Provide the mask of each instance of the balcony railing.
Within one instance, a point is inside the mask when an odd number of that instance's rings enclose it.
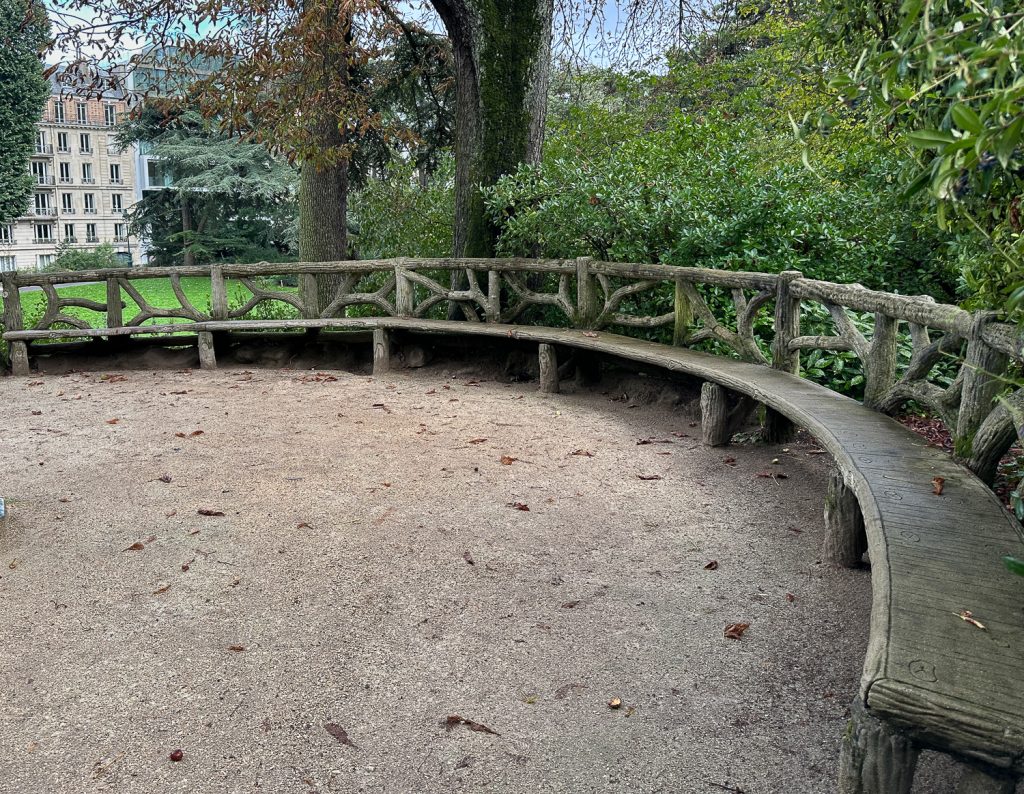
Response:
[[[42,185],[54,185],[55,181],[53,175],[45,174],[35,174],[37,184]]]
[[[56,215],[56,209],[52,207],[34,207],[33,211],[36,216],[52,216]]]
[[[67,206],[61,206],[61,214],[76,214],[76,208]]]
[[[80,154],[93,154],[95,150],[91,147],[87,148],[80,148],[79,151]]]
[[[74,181],[73,177],[60,177],[60,184],[72,184],[75,182]]]
[[[86,214],[97,214],[97,209],[94,207],[85,207],[83,211],[85,215]]]
[[[50,244],[55,240],[51,237],[45,237],[33,236],[33,244]]]
[[[71,244],[77,243],[77,237],[75,236],[66,236],[63,238],[63,242],[68,243],[73,243]]]
[[[83,177],[82,179],[82,183],[85,184],[95,184],[96,182],[95,178],[93,177]]]
[[[98,236],[87,236],[86,239],[86,243],[97,243],[100,241],[99,240]]]
[[[116,235],[112,238],[114,243],[127,243],[129,239],[127,235]]]
[[[109,181],[111,185],[124,185],[124,180],[120,177],[111,177]]]
[[[70,146],[58,146],[56,150],[58,154],[59,153],[71,153],[71,149]]]
[[[53,156],[53,144],[36,144],[35,147],[34,156]]]
[[[107,152],[108,156],[116,157],[121,156],[125,151],[115,146],[107,146]]]

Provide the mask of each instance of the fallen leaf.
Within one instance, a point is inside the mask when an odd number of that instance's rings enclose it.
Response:
[[[972,612],[968,610],[962,610],[956,615],[962,620],[982,630],[987,630],[985,625],[974,618]]]
[[[500,736],[500,734],[487,726],[477,722],[465,718],[457,714],[446,717],[445,724],[446,730],[450,731],[455,727],[459,725],[464,725],[475,731]]]
[[[750,623],[733,623],[726,626],[724,634],[725,637],[731,639],[740,639],[744,633],[749,627]]]
[[[154,595],[165,593],[171,589],[172,584],[167,584],[152,592],[153,596]]]
[[[476,438],[469,440],[468,444],[478,444],[486,442],[489,439],[482,437],[480,438]]]
[[[723,463],[727,465],[735,465],[737,460],[733,457],[727,457],[723,459]]]
[[[169,759],[173,762],[179,762],[183,760],[183,751],[180,749],[176,749],[169,754]]]
[[[17,559],[12,559],[8,566],[9,570],[13,570],[17,569],[19,562]]]
[[[475,561],[470,552],[468,550],[463,553],[463,557],[466,562],[470,565],[475,565]]]
[[[598,333],[594,332],[584,331],[583,334],[585,337],[592,338],[598,338]]]
[[[634,706],[628,706],[625,710],[624,715],[626,718],[631,717],[635,713],[636,709]]]
[[[537,703],[539,699],[539,696],[535,694],[525,695],[522,699],[521,697],[522,702],[529,705],[533,705]]]
[[[197,511],[199,515],[216,517],[226,515],[223,511],[213,509],[205,508],[199,508]]]
[[[638,445],[665,444],[674,443],[669,439],[660,439],[653,437],[638,439],[636,443]]]
[[[474,759],[473,756],[467,755],[458,762],[455,767],[456,770],[461,769],[468,768],[472,764]]]
[[[42,411],[40,410],[32,410],[30,415],[37,416],[42,415]]]
[[[503,465],[512,465],[513,463],[518,461],[518,458],[506,455],[502,455],[500,458],[500,463]]]
[[[570,455],[577,456],[594,457],[594,453],[590,451],[580,448],[582,449],[577,449],[571,452]]]
[[[566,609],[571,609],[576,607],[583,602],[579,600],[573,600],[571,601],[565,602],[561,604],[561,608]]]
[[[942,495],[945,481],[943,477],[937,476],[932,479],[933,491],[933,495]]]
[[[620,698],[615,697],[608,701],[608,706],[612,709],[617,709],[621,707],[622,703]]]
[[[324,725],[325,730],[341,744],[358,750],[358,748],[349,737],[346,730],[339,725],[332,723],[328,723]]]
[[[786,593],[786,598],[787,602],[791,603],[795,602],[796,598],[795,594],[790,593]]]
[[[195,558],[193,558],[181,565],[181,571],[186,572],[190,569],[191,563],[194,562]]]
[[[714,570],[718,569],[719,565],[718,560],[713,560],[709,562],[704,566],[704,570]]]
[[[638,479],[645,481],[660,480],[664,478],[661,475],[653,474],[651,475],[637,475]]]
[[[146,546],[141,542],[137,541],[121,551],[136,551],[143,550]]]
[[[245,647],[241,645],[232,645],[228,646],[228,650],[235,652],[241,652],[245,651]]]
[[[302,522],[298,524],[297,523],[296,529],[308,528],[312,528],[309,526],[311,525],[306,522]]]
[[[118,424],[119,420],[120,419],[114,418],[112,419],[106,420],[106,424],[113,425]]]
[[[523,503],[519,502],[512,502],[507,504],[507,506],[512,507],[517,510],[529,512],[530,510],[529,506]]]

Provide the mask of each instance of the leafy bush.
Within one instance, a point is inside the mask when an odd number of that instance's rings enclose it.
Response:
[[[57,254],[48,269],[58,271],[64,270],[77,271],[126,267],[130,264],[118,256],[113,247],[108,243],[104,243],[91,250],[75,248],[66,243],[61,243],[57,249]]]

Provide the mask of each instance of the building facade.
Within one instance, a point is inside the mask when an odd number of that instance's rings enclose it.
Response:
[[[60,245],[89,250],[108,242],[126,266],[141,264],[140,243],[131,236],[124,216],[140,194],[136,177],[137,154],[132,147],[122,151],[115,144],[115,127],[128,109],[124,97],[108,92],[98,99],[77,95],[55,85],[37,127],[36,144],[28,166],[35,180],[35,189],[25,215],[6,225],[0,225],[0,271],[42,269],[54,262]]]

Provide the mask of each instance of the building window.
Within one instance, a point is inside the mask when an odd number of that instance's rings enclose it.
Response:
[[[123,211],[123,207],[122,194],[116,193],[111,194],[111,208],[113,212],[117,213]]]
[[[59,165],[59,170],[60,180],[62,184],[70,184],[74,182],[71,175],[71,164],[67,162],[61,162]]]
[[[64,102],[56,99],[53,104],[53,114],[55,122],[60,123],[65,123],[65,111]]]
[[[50,204],[50,193],[34,193],[34,207],[37,215],[48,215],[52,214]]]
[[[75,228],[75,224],[64,224],[64,241],[73,243],[76,242]]]
[[[36,132],[36,141],[35,148],[36,154],[41,154],[43,155],[52,153],[52,147],[47,147],[46,137],[46,133],[40,130]]]
[[[94,184],[95,180],[93,176],[92,163],[82,163],[82,180],[83,184]]]
[[[107,103],[104,107],[104,117],[105,125],[109,127],[115,126],[117,122],[116,106]]]
[[[12,224],[0,224],[0,244],[9,244],[13,243],[14,237]]]
[[[53,262],[55,258],[55,254],[39,254],[37,257],[37,267],[42,270],[48,268]]]
[[[68,134],[65,132],[57,132],[57,152],[68,153],[71,151],[68,138]]]
[[[85,154],[91,154],[92,152],[91,135],[88,133],[80,133],[80,153]]]
[[[34,231],[34,242],[47,242],[51,241],[53,236],[51,224],[35,224]]]
[[[0,272],[11,272],[16,270],[16,256],[12,255],[0,256]]]
[[[71,214],[75,213],[73,202],[73,194],[69,193],[61,193],[61,212]]]
[[[76,117],[78,123],[83,124],[87,123],[87,104],[84,102],[78,102],[76,110],[77,115]]]
[[[93,243],[98,242],[97,229],[97,225],[94,223],[87,223],[86,226],[86,242]]]
[[[126,224],[122,223],[116,223],[114,226],[114,234],[115,242],[127,242],[127,237]]]
[[[124,184],[121,175],[121,168],[120,164],[114,163],[109,164],[110,180],[111,184]]]
[[[38,184],[42,185],[53,184],[52,177],[48,175],[46,162],[40,161],[33,161],[30,166],[31,172]]]
[[[84,196],[84,212],[87,214],[96,214],[95,194],[91,193],[86,193]]]

